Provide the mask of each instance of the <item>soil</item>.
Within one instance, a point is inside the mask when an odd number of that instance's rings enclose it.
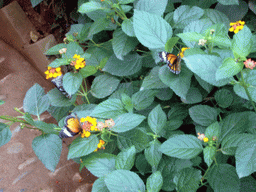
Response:
[[[45,0],[35,7],[33,8],[31,3],[30,0],[7,0],[5,1],[4,2],[4,6],[14,1],[17,1],[24,11],[33,25],[34,25],[37,31],[40,39],[50,34],[54,35],[58,43],[62,43],[66,33],[69,31],[70,27],[74,22],[69,16],[72,11],[77,7],[77,3],[76,1],[72,1],[66,2],[63,0]]]

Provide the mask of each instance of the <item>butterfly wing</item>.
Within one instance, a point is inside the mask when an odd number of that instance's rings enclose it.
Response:
[[[65,122],[64,126],[60,132],[59,133],[59,137],[61,138],[65,138],[72,137],[78,134],[81,130],[81,125],[79,119],[78,120],[77,116],[69,115],[65,118],[64,122]]]
[[[63,75],[59,76],[51,80],[51,81],[56,87],[59,91],[69,99],[71,99],[71,95],[65,91],[65,89],[63,87],[63,82],[62,84],[63,79]]]
[[[172,73],[179,74],[181,70],[181,64],[180,66],[181,58],[181,57],[175,55],[164,51],[159,53],[159,56],[162,62],[166,62],[168,67]]]

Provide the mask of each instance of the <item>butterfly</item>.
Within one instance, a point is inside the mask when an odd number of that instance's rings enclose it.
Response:
[[[181,70],[181,58],[178,53],[178,56],[164,51],[159,53],[159,56],[162,62],[166,62],[168,67],[172,73],[179,74]]]
[[[69,99],[71,99],[71,95],[68,93],[66,91],[63,86],[63,75],[62,75],[60,76],[59,76],[51,80],[51,81],[56,87],[59,91]]]
[[[76,135],[80,132],[82,131],[82,127],[80,121],[77,116],[78,115],[73,116],[75,115],[69,115],[65,118],[64,123],[65,123],[64,126],[59,133],[59,137],[62,139],[63,138],[67,138],[72,137]]]

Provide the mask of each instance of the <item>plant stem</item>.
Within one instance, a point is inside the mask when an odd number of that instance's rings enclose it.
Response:
[[[255,112],[256,112],[256,108],[251,96],[248,90],[248,88],[244,80],[243,74],[241,70],[240,74],[241,72],[241,77],[242,83],[239,85],[242,85],[244,88],[248,98],[249,98],[250,101],[253,107]]]

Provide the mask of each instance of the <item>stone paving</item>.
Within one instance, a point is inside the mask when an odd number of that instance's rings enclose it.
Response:
[[[41,135],[39,131],[24,129],[20,129],[19,124],[13,124],[10,128],[12,132],[12,137],[10,142],[0,148],[0,192],[83,192],[91,191],[92,184],[96,179],[86,168],[79,174],[79,165],[71,160],[67,161],[68,146],[71,142],[71,139],[66,139],[63,143],[63,148],[59,163],[56,168],[55,172],[53,173],[45,168],[41,161],[37,158],[32,149],[32,141],[36,136]],[[7,44],[0,40],[0,98],[4,100],[5,104],[0,106],[0,115],[7,115],[16,116],[20,114],[12,109],[15,107],[22,109],[23,100],[27,90],[36,83],[42,86],[47,93],[53,86],[50,81],[46,81],[40,73],[31,66],[29,62],[25,60],[23,56]],[[50,117],[46,112],[40,116],[46,122],[56,123],[54,119]]]

